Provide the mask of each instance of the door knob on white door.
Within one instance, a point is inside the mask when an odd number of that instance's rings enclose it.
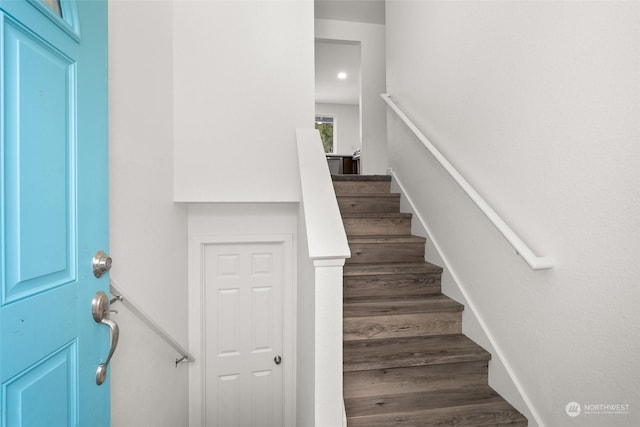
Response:
[[[279,355],[274,357],[274,361],[276,365],[280,365],[282,361],[281,355],[280,357]]]

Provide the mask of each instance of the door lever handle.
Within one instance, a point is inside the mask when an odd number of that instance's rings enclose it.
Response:
[[[96,384],[101,385],[105,381],[107,373],[107,367],[116,349],[118,343],[119,335],[119,328],[116,322],[109,319],[103,319],[100,323],[104,324],[110,327],[111,331],[111,343],[110,350],[107,357],[106,361],[98,366],[96,373]]]
[[[107,315],[115,311],[109,309],[109,300],[106,294],[102,291],[98,291],[92,301],[92,312],[94,320],[98,323],[106,325],[110,328],[111,334],[111,340],[110,349],[106,361],[98,366],[96,373],[96,384],[99,385],[103,384],[106,378],[108,365],[117,347],[119,336],[119,328],[116,322],[105,317]]]

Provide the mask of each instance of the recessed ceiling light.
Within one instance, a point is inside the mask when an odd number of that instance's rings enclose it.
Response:
[[[347,73],[345,72],[339,72],[337,75],[338,79],[339,79],[343,80],[347,78]]]

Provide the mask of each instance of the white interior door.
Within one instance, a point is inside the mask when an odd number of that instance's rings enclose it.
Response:
[[[201,296],[200,359],[202,375],[198,374],[204,381],[201,387],[201,425],[220,427],[280,427],[286,425],[285,379],[291,375],[292,361],[284,344],[285,295],[288,289],[287,247],[283,241],[249,241],[232,243],[211,242],[198,245],[200,254],[199,281],[198,292]]]

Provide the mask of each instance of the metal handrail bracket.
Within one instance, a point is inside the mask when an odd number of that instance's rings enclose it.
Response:
[[[151,329],[157,334],[177,352],[181,355],[175,361],[176,368],[181,362],[194,362],[195,358],[183,347],[167,332],[159,325],[150,318],[143,310],[121,291],[119,284],[118,286],[111,278],[110,283],[110,287],[112,296],[111,303],[120,301]]]
[[[553,265],[550,259],[536,255],[482,197],[431,142],[427,138],[392,100],[389,94],[381,94],[382,98],[404,123],[415,135],[425,147],[449,174],[465,192],[511,245],[515,250],[533,270],[551,269]]]

